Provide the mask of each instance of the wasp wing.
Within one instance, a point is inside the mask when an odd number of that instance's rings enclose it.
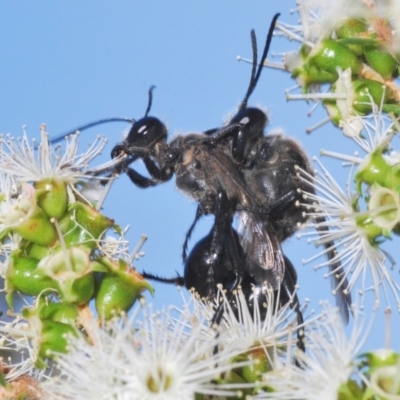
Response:
[[[283,253],[280,242],[271,224],[267,218],[261,218],[259,213],[248,211],[239,211],[240,223],[238,230],[240,236],[240,240],[243,250],[246,255],[246,268],[248,273],[255,278],[256,283],[268,282],[274,289],[278,289],[283,281],[285,270],[285,262]],[[232,161],[223,152],[215,148],[210,151],[213,155],[211,164],[214,173],[218,171],[217,175],[223,178],[223,187],[229,191],[235,192],[238,203],[241,207],[250,209],[255,207],[256,202],[253,195],[249,190],[242,176]]]
[[[256,283],[268,282],[274,289],[278,289],[283,281],[285,270],[285,260],[280,243],[275,234],[272,227],[267,220],[263,220],[256,218],[249,212],[241,212],[238,230],[240,236],[240,240],[243,250],[246,255],[246,268],[248,273],[255,278]]]

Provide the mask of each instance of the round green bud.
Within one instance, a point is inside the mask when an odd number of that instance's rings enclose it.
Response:
[[[337,79],[337,74],[328,72],[321,69],[313,65],[307,63],[299,67],[293,69],[292,73],[292,77],[295,78],[298,83],[303,89],[304,92],[306,92],[310,84],[317,83],[334,83]]]
[[[357,189],[361,194],[361,187],[362,183],[366,183],[370,185],[376,183],[382,186],[393,190],[400,193],[400,168],[397,164],[393,165],[389,164],[387,160],[382,153],[383,149],[378,148],[366,158],[360,166],[355,176],[355,180]]]
[[[353,75],[357,74],[361,71],[362,63],[355,53],[350,50],[333,39],[325,39],[311,52],[309,60],[310,65],[313,65],[324,71],[328,72],[335,75],[336,79],[338,78],[337,68],[339,67],[343,70],[350,68]]]
[[[400,359],[400,355],[392,350],[388,349],[380,349],[365,353],[364,356],[367,360],[368,365],[372,370],[376,368],[381,368],[381,367],[397,365]]]
[[[55,179],[46,179],[35,184],[38,203],[41,208],[48,217],[51,218],[53,217],[58,219],[66,212],[68,204],[67,184],[63,181],[59,181]]]
[[[53,250],[54,249],[47,247],[49,246],[44,246],[33,243],[26,243],[28,244],[24,247],[24,251],[27,256],[31,258],[36,258],[34,259],[40,260],[49,255],[50,255]]]
[[[18,224],[14,225],[11,229],[20,235],[24,239],[33,243],[44,246],[51,246],[56,242],[57,238],[57,234],[54,225],[50,221],[43,211],[38,207],[36,207],[35,210]]]
[[[268,359],[268,356],[265,352],[265,348],[256,348],[249,351],[240,355],[240,360],[245,361],[249,360],[251,363],[241,368],[239,373],[243,378],[245,382],[249,383],[253,383],[261,380],[262,375],[269,371],[273,369]]]
[[[6,284],[7,292],[12,292],[17,291],[27,295],[36,296],[47,289],[57,289],[57,283],[50,277],[38,269],[38,259],[23,257],[20,251],[16,251],[11,255],[10,264],[6,276]]]
[[[345,20],[343,24],[338,28],[336,30],[336,34],[339,39],[348,38],[352,39],[353,38],[358,38],[363,36],[368,30],[368,26],[365,21],[361,19],[350,18]],[[362,44],[350,43],[345,44],[346,47],[353,52],[358,56],[362,55],[363,51],[363,47]],[[343,44],[343,42],[339,40],[340,43]]]
[[[97,246],[96,240],[100,239],[107,229],[115,226],[113,220],[106,217],[93,207],[79,202],[76,202],[66,214],[59,221],[61,230],[64,234],[64,240],[68,247],[83,244],[91,250],[94,250]]]
[[[39,317],[42,321],[45,320],[51,320],[57,322],[59,322],[70,325],[74,325],[78,317],[78,311],[75,306],[61,303],[53,303],[55,302],[45,303],[45,302],[39,306]]]
[[[365,58],[372,69],[379,73],[384,79],[391,79],[396,71],[397,72],[398,63],[394,57],[382,46],[369,46],[364,48],[364,54]]]
[[[387,102],[390,98],[392,94],[392,91],[386,87],[383,83],[371,80],[362,79],[360,80],[356,80],[352,82],[354,90],[354,99],[353,108],[357,111],[364,114],[368,113],[372,111],[372,106],[371,102],[377,105],[383,104]]]
[[[76,328],[70,325],[65,323],[48,320],[44,320],[42,323],[42,328],[39,341],[39,349],[38,353],[39,357],[46,358],[52,358],[55,354],[53,353],[67,353],[68,349],[68,337],[69,335],[77,337]]]
[[[102,318],[109,319],[115,315],[124,312],[128,312],[135,302],[142,297],[141,294],[146,289],[152,293],[154,288],[138,273],[134,270],[130,269],[124,272],[117,271],[105,274],[102,279],[95,298],[95,304],[97,312]]]
[[[351,379],[350,379],[345,383],[344,383],[339,387],[337,400],[363,400],[364,398],[364,388],[361,388],[357,382]]]

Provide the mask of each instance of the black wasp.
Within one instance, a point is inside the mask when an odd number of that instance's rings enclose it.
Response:
[[[268,121],[267,114],[258,108],[247,106],[248,100],[256,86],[262,71],[267,56],[269,45],[268,37],[259,65],[255,33],[251,32],[253,56],[253,66],[249,86],[246,94],[233,118],[228,122],[227,127],[238,125],[238,129],[211,129],[205,132],[209,137],[214,139],[216,145],[228,155],[237,167],[246,183],[248,190],[255,196],[256,208],[251,211],[261,214],[266,207],[271,210],[267,213],[267,218],[280,242],[290,237],[307,218],[307,209],[313,207],[310,199],[302,193],[314,193],[314,189],[309,179],[303,180],[302,174],[312,178],[313,172],[308,157],[296,141],[282,135],[264,135],[264,130]],[[342,286],[347,287],[347,281],[343,274],[343,269],[336,256],[333,242],[326,242],[325,247],[330,263],[333,290]],[[247,254],[257,254],[257,238],[253,235],[254,227],[247,223],[248,218],[252,218],[252,213],[242,213],[241,222],[241,243],[244,250]],[[348,321],[351,302],[351,295],[339,290],[336,297],[337,304],[341,311],[344,321]],[[187,237],[188,238],[197,220],[202,214],[200,209]],[[316,223],[321,235],[325,234],[323,230],[318,227],[323,220],[319,219]],[[184,258],[186,254],[187,241],[184,243]]]
[[[149,104],[144,117],[133,124],[125,140],[113,148],[112,157],[122,156],[116,167],[116,172],[125,172],[135,185],[144,188],[168,181],[175,173],[177,186],[199,203],[195,220],[188,232],[184,246],[184,258],[189,237],[198,219],[205,214],[214,214],[215,220],[210,233],[195,246],[186,262],[184,277],[162,281],[184,282],[187,287],[193,287],[205,297],[211,299],[215,296],[216,284],[222,281],[227,290],[232,291],[240,284],[247,294],[249,303],[260,300],[254,293],[264,288],[266,282],[276,290],[283,288],[280,299],[282,303],[293,298],[300,324],[302,319],[294,289],[297,278],[293,266],[283,254],[280,243],[294,232],[299,222],[304,222],[304,206],[298,206],[299,198],[298,189],[312,191],[311,187],[300,179],[298,172],[299,167],[313,175],[307,157],[295,141],[278,135],[263,136],[267,118],[265,113],[256,108],[247,107],[247,102],[258,81],[272,36],[273,27],[278,16],[275,16],[270,28],[261,62],[257,71],[257,51],[255,35],[252,31],[253,55],[253,66],[249,87],[237,113],[224,128],[207,130],[204,134],[192,134],[178,137],[167,144],[167,129],[161,121],[148,115],[151,107],[152,91],[149,96]],[[144,177],[129,166],[136,158],[142,158],[151,178]],[[235,213],[240,214],[241,226],[239,234],[232,228],[232,220]],[[346,314],[350,298],[340,294],[340,301]],[[201,278],[196,277],[196,271],[200,271]],[[146,274],[150,278],[157,278],[153,275]]]
[[[187,288],[193,288],[207,299],[215,299],[216,283],[222,283],[230,293],[241,284],[243,290],[247,291],[249,303],[253,301],[261,302],[261,293],[267,284],[287,295],[287,300],[295,297],[296,274],[290,261],[284,256],[280,245],[281,239],[276,235],[270,216],[274,213],[281,213],[292,203],[292,189],[281,197],[275,196],[272,202],[261,204],[247,184],[241,171],[223,143],[243,129],[243,123],[231,123],[225,127],[201,134],[192,134],[177,137],[168,144],[166,127],[157,119],[148,115],[152,96],[150,91],[149,106],[144,117],[133,125],[125,140],[113,149],[112,156],[125,155],[125,161],[121,161],[121,171],[125,171],[133,183],[140,187],[149,187],[168,180],[175,174],[177,187],[197,201],[199,205],[195,221],[190,228],[185,241],[185,246],[196,221],[202,214],[214,214],[215,220],[211,232],[197,244],[186,262],[184,278],[160,279],[164,282],[183,282]],[[138,155],[142,158],[151,177],[147,178],[135,171],[129,165]],[[232,227],[233,215],[239,211],[245,228],[239,237]],[[277,15],[273,21],[268,35],[266,48],[270,42]],[[302,320],[296,296],[294,301],[300,324]],[[143,274],[148,278],[158,278],[152,274]],[[280,302],[286,297],[281,295]]]

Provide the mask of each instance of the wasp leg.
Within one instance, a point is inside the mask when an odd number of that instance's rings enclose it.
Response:
[[[297,274],[295,269],[293,265],[289,259],[284,255],[285,261],[285,273],[284,278],[281,285],[281,293],[279,301],[282,305],[288,302],[291,308],[296,312],[297,316],[297,346],[301,351],[305,352],[305,344],[304,321],[303,316],[301,311],[298,297],[296,293]]]
[[[184,286],[184,278],[178,274],[177,275],[176,277],[172,278],[168,278],[160,277],[160,276],[142,271],[141,274],[143,278],[151,280],[158,282],[170,284],[174,284],[178,286]]]
[[[186,234],[185,240],[183,246],[182,256],[183,262],[186,262],[187,258],[187,252],[188,242],[190,239],[196,224],[204,213],[202,208],[199,204],[196,211],[196,213],[195,218],[188,231]]]

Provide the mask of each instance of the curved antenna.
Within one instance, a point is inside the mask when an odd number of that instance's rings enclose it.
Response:
[[[253,83],[255,78],[257,66],[258,53],[257,48],[257,42],[255,32],[253,28],[251,31],[251,40],[253,56],[252,64],[252,68],[250,80],[247,92],[239,107],[238,111],[240,111],[246,108],[247,106],[247,102],[251,94],[254,89]]]
[[[275,26],[276,22],[280,15],[280,13],[274,14],[274,16],[270,25],[263,53],[261,57],[260,63],[258,65],[258,69],[256,74],[253,78],[253,71],[252,72],[252,78],[246,94],[240,106],[239,111],[247,107],[247,102],[250,96],[254,90],[256,86],[262,71],[264,63],[266,59],[272,39],[273,33]],[[254,63],[254,48],[253,49],[253,69],[254,71],[254,64],[257,64],[257,59]],[[255,35],[252,29],[252,44],[254,47],[253,39],[253,33]]]
[[[62,140],[67,136],[74,134],[78,131],[81,132],[95,126],[111,122],[127,122],[133,125],[136,121],[134,119],[121,117],[112,117],[110,118],[103,119],[93,122],[89,123],[85,125],[79,127],[71,131],[65,133],[56,137],[55,138],[50,140],[50,143],[53,144],[57,143]]]
[[[157,86],[153,85],[149,88],[148,97],[148,104],[144,117],[147,117],[152,105],[153,95],[153,91],[156,87]]]

